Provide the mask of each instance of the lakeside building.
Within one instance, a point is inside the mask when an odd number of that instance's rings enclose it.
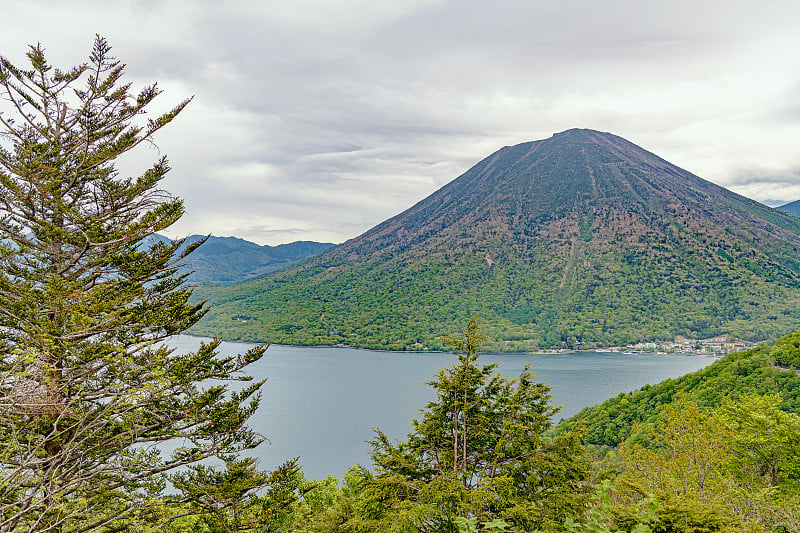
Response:
[[[759,344],[729,337],[727,334],[704,339],[692,339],[684,337],[676,337],[675,341],[659,342],[651,342],[631,344],[623,348],[614,349],[616,351],[627,351],[705,355],[724,355],[730,353],[738,352],[753,348]]]

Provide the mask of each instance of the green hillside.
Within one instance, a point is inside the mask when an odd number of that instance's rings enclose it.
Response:
[[[652,423],[659,418],[665,405],[673,402],[679,394],[703,407],[718,407],[725,397],[737,398],[749,394],[780,394],[782,400],[780,408],[786,411],[800,414],[800,355],[800,331],[779,339],[773,346],[763,345],[749,351],[728,355],[704,369],[673,380],[669,380],[626,394],[621,394],[599,405],[586,408],[573,417],[562,422],[558,427],[558,431],[567,431],[580,420],[586,425],[586,443],[601,445],[616,445],[630,436],[635,423]]]
[[[291,344],[343,344],[360,347],[395,349],[441,348],[439,337],[476,315],[482,317],[494,351],[620,345],[639,340],[671,340],[677,335],[699,338],[725,333],[748,340],[774,339],[800,327],[800,219],[781,213],[701,179],[616,136],[589,130],[568,130],[549,139],[503,148],[413,207],[322,255],[261,279],[228,287],[200,287],[196,297],[210,299],[210,312],[191,332],[234,340],[267,341]]]

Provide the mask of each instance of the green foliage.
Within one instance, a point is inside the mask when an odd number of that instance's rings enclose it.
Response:
[[[655,510],[649,518],[646,526],[641,525],[641,518],[638,513],[639,505],[634,505],[627,508],[615,509],[615,522],[622,531],[647,531],[654,533],[701,533],[724,532],[728,533],[743,532],[756,533],[762,531],[758,526],[750,524],[746,525],[737,524],[737,520],[731,517],[729,513],[710,505],[684,501],[675,501],[668,498],[654,500]]]
[[[633,440],[627,442],[620,451],[630,482],[644,485],[643,491],[654,491],[680,498],[691,496],[700,503],[705,503],[713,499],[730,481],[725,467],[731,455],[730,441],[735,432],[727,425],[713,422],[710,414],[700,409],[696,403],[687,401],[681,395],[675,402],[665,405],[661,418],[653,429],[645,432],[640,437],[644,446]]]
[[[481,532],[492,533],[504,533],[510,525],[502,519],[494,519],[486,522],[479,526],[476,518],[455,517],[454,521],[459,533],[477,533]]]
[[[186,496],[184,502],[187,518],[172,523],[167,529],[170,533],[183,533],[254,532],[286,530],[294,520],[293,506],[310,489],[304,481],[295,460],[288,462],[268,474],[258,470],[253,459],[228,459],[224,470],[219,470],[203,465],[194,465],[187,471],[176,474],[172,479],[174,487]],[[258,493],[266,486],[268,490]]]
[[[473,318],[463,339],[449,341],[463,351],[456,366],[440,371],[430,384],[436,391],[437,399],[428,404],[405,441],[393,444],[379,429],[371,442],[377,473],[371,487],[382,507],[377,519],[379,529],[388,531],[387,520],[409,531],[456,531],[456,517],[475,518],[485,523],[501,518],[516,528],[528,530],[536,528],[555,529],[565,517],[575,513],[584,503],[582,483],[588,475],[589,464],[580,444],[578,431],[547,442],[541,435],[551,427],[551,417],[557,410],[549,405],[549,386],[533,381],[533,377],[526,369],[514,382],[503,379],[494,370],[494,365],[477,366],[477,351],[483,339]]]
[[[370,472],[362,467],[357,466],[349,468],[340,482],[331,476],[320,481],[307,484],[307,489],[294,506],[291,527],[286,530],[308,533],[337,532],[364,533],[376,530],[376,521],[381,505],[371,487],[374,477]]]
[[[612,494],[611,480],[604,480],[595,487],[595,492],[592,496],[585,522],[576,522],[571,516],[565,519],[564,528],[567,533],[579,533],[583,532],[590,533],[653,533],[651,525],[657,520],[656,513],[660,509],[660,505],[654,497],[648,496],[641,502],[627,509],[629,513],[625,520],[620,520],[611,500]],[[621,523],[621,529],[614,527]]]
[[[581,533],[756,533],[775,531],[798,533],[800,493],[787,474],[792,470],[783,468],[776,487],[768,468],[780,454],[784,460],[798,453],[791,448],[800,436],[794,416],[785,424],[776,397],[747,396],[709,411],[682,396],[666,407],[657,425],[640,432],[637,439],[624,442],[613,464],[619,473],[594,471],[604,479],[591,488],[589,478],[581,477],[578,486],[565,484],[550,487],[564,500],[577,497],[576,504],[545,508],[534,505],[548,493],[541,488],[523,495],[507,484],[505,493],[492,489],[498,486],[485,481],[469,488],[451,464],[443,475],[433,466],[416,463],[407,442],[394,445],[395,454],[389,469],[381,468],[374,475],[361,468],[350,469],[340,487],[332,477],[320,482],[298,503],[294,526],[286,530],[309,532],[369,532],[443,531],[465,533],[529,531],[551,531]],[[525,521],[518,504],[538,519]],[[748,429],[760,424],[757,433]],[[556,468],[559,461],[549,463]]]
[[[777,364],[796,368],[800,368],[800,330],[794,333],[782,338],[777,341],[771,351],[771,355]]]
[[[702,407],[715,407],[721,405],[726,397],[742,397],[748,395],[780,395],[780,409],[788,413],[800,414],[800,376],[794,371],[777,367],[776,363],[795,353],[798,333],[794,333],[778,340],[773,346],[763,345],[745,352],[730,354],[699,371],[654,385],[649,385],[628,394],[621,394],[599,405],[587,408],[558,426],[557,432],[567,430],[579,421],[584,425],[587,443],[615,446],[630,436],[635,435],[634,426],[638,423],[642,429],[653,424],[660,418],[665,405],[674,401],[679,393]]]
[[[746,466],[773,486],[777,486],[784,482],[800,480],[800,415],[783,411],[779,408],[781,400],[778,395],[761,396],[755,395],[745,395],[736,399],[726,398],[720,409],[720,417],[722,421],[731,432],[729,444],[735,452],[737,466],[741,469]]]
[[[145,142],[182,112],[188,100],[162,115],[142,121],[141,117],[160,92],[154,84],[134,95],[122,79],[124,66],[111,56],[109,43],[97,36],[89,62],[64,71],[50,66],[40,45],[30,47],[28,69],[17,68],[7,58],[0,58],[0,90],[4,107],[0,116],[0,413],[0,528],[4,531],[97,531],[144,530],[170,519],[170,511],[198,496],[191,491],[165,499],[162,495],[172,472],[216,455],[233,468],[217,475],[210,470],[196,470],[197,479],[219,480],[213,497],[220,502],[224,491],[235,495],[274,481],[257,472],[251,464],[231,460],[233,456],[258,444],[263,439],[244,424],[257,407],[260,382],[238,384],[234,391],[227,389],[230,382],[251,381],[240,372],[263,355],[266,345],[233,357],[216,356],[217,341],[203,344],[196,353],[176,354],[158,342],[194,324],[204,313],[200,305],[188,303],[190,292],[176,273],[178,263],[196,247],[191,245],[176,255],[181,242],[141,246],[145,239],[175,222],[183,214],[182,202],[157,187],[170,168],[163,156],[138,177],[120,177],[115,160]]]
[[[723,405],[715,409],[704,410],[682,396],[665,407],[662,418],[654,429],[643,432],[635,442],[630,438],[620,449],[624,470],[616,485],[630,497],[645,493],[654,493],[660,505],[653,524],[653,531],[797,531],[797,488],[789,477],[797,475],[795,464],[800,438],[800,417],[779,411],[777,398],[750,395],[737,400],[727,399]],[[622,508],[618,513],[617,524],[631,520]]]
[[[798,457],[800,453],[800,417],[797,400],[800,377],[794,372],[774,367],[773,350],[792,346],[794,334],[778,341],[773,347],[762,346],[749,352],[728,356],[702,371],[618,397],[583,412],[557,429],[563,431],[578,420],[588,428],[588,438],[620,445],[619,450],[609,452],[604,462],[623,474],[613,482],[618,495],[607,524],[626,531],[639,522],[632,515],[644,494],[655,494],[658,504],[655,517],[649,524],[653,532],[739,531],[798,531],[800,492]]]

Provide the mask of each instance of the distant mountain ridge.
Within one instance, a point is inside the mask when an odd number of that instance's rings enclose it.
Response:
[[[260,280],[206,292],[212,308],[192,332],[245,340],[267,340],[291,344],[333,344],[392,349],[441,348],[441,336],[461,330],[471,316],[481,316],[496,350],[525,350],[620,345],[639,340],[672,340],[676,335],[701,338],[723,333],[754,341],[777,337],[800,328],[800,220],[770,208],[704,180],[613,134],[574,128],[547,139],[502,148],[413,207],[313,259]]]
[[[267,274],[319,254],[335,245],[331,243],[322,243],[310,241],[299,241],[274,246],[260,245],[240,238],[209,236],[206,241],[186,258],[186,264],[181,270],[189,273],[187,281],[191,283],[206,282],[221,284],[240,282]],[[185,238],[184,247],[201,240],[206,236],[193,235]],[[146,244],[157,240],[168,241],[169,239],[161,235],[154,235]]]
[[[788,213],[797,217],[800,217],[800,200],[796,200],[798,201],[791,202],[781,206],[776,207],[776,209],[786,213]]]

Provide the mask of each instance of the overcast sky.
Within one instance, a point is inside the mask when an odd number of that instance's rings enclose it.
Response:
[[[190,0],[90,1],[2,0],[3,31],[0,35],[0,54],[22,65],[28,44],[41,42],[54,66],[66,67],[86,61],[96,32],[107,38],[136,88],[156,80],[164,90],[158,104],[165,109],[194,94],[192,105],[156,139],[173,166],[164,187],[185,200],[187,213],[171,234],[236,235],[265,245],[304,240],[342,242],[411,206],[502,146],[540,139],[576,126],[615,133],[702,177],[772,206],[800,199],[800,5],[797,0],[644,1],[638,0],[483,0],[330,0],[220,1]],[[132,160],[143,165],[158,154],[147,147]]]

